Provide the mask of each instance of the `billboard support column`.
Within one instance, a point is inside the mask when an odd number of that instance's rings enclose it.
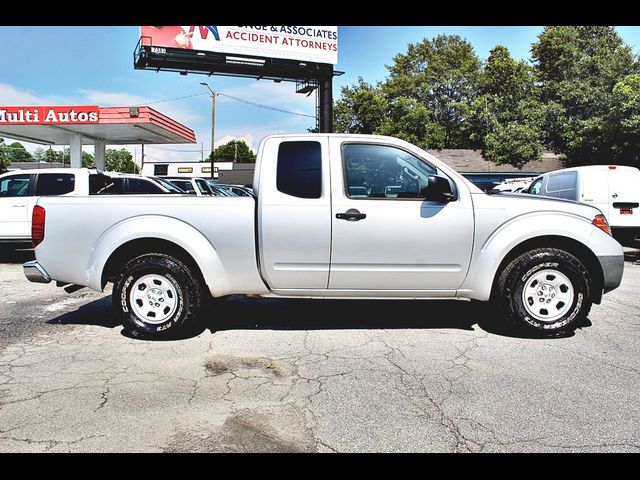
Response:
[[[333,74],[326,76],[319,79],[320,83],[319,87],[320,89],[319,98],[320,106],[319,113],[320,117],[319,122],[319,133],[332,133],[333,108],[332,87]]]
[[[105,167],[105,140],[100,141],[96,140],[94,150],[95,162],[95,168],[101,171],[104,171]]]
[[[70,134],[70,163],[71,168],[80,168],[82,165],[82,134]]]

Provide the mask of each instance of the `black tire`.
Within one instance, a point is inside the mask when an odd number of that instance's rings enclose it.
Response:
[[[573,255],[563,250],[552,248],[540,248],[522,254],[509,263],[499,275],[494,292],[493,301],[508,325],[531,332],[552,333],[573,331],[588,314],[592,304],[591,293],[592,283],[591,276],[581,261]],[[559,301],[555,294],[569,298],[567,302]],[[545,280],[560,286],[551,289]]]
[[[124,328],[136,337],[170,337],[189,332],[197,326],[197,316],[203,306],[205,295],[203,283],[188,266],[176,258],[160,253],[151,253],[138,256],[124,265],[119,278],[114,285],[112,296],[113,307],[121,316]],[[143,315],[135,313],[141,311],[141,305],[135,306],[131,304],[131,292],[136,283],[144,277],[150,275],[154,278],[161,278],[173,287],[166,301],[175,303],[171,309],[167,307],[169,315],[166,319],[157,322]]]

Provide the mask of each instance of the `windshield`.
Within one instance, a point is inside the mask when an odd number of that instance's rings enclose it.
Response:
[[[185,194],[186,192],[182,189],[170,182],[166,180],[159,177],[151,177],[172,193],[176,193]]]

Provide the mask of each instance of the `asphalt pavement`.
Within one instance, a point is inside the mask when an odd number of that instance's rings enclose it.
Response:
[[[573,334],[555,338],[524,338],[498,328],[482,304],[450,301],[369,301],[271,300],[234,296],[207,312],[199,336],[168,341],[149,341],[128,337],[112,313],[109,294],[83,290],[69,295],[52,285],[31,284],[23,277],[20,265],[30,253],[0,254],[0,375],[0,452],[579,452],[640,452],[640,301],[638,295],[640,269],[635,252],[629,251],[622,286],[594,306],[587,322]]]

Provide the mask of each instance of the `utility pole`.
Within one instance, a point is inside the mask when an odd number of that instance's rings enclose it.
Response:
[[[209,87],[209,85],[205,82],[201,82],[200,84],[205,87],[209,90],[212,101],[212,110],[211,133],[211,154],[210,158],[211,162],[211,178],[214,179],[214,154],[215,146],[214,148],[215,126],[215,107],[216,97],[217,93]]]

